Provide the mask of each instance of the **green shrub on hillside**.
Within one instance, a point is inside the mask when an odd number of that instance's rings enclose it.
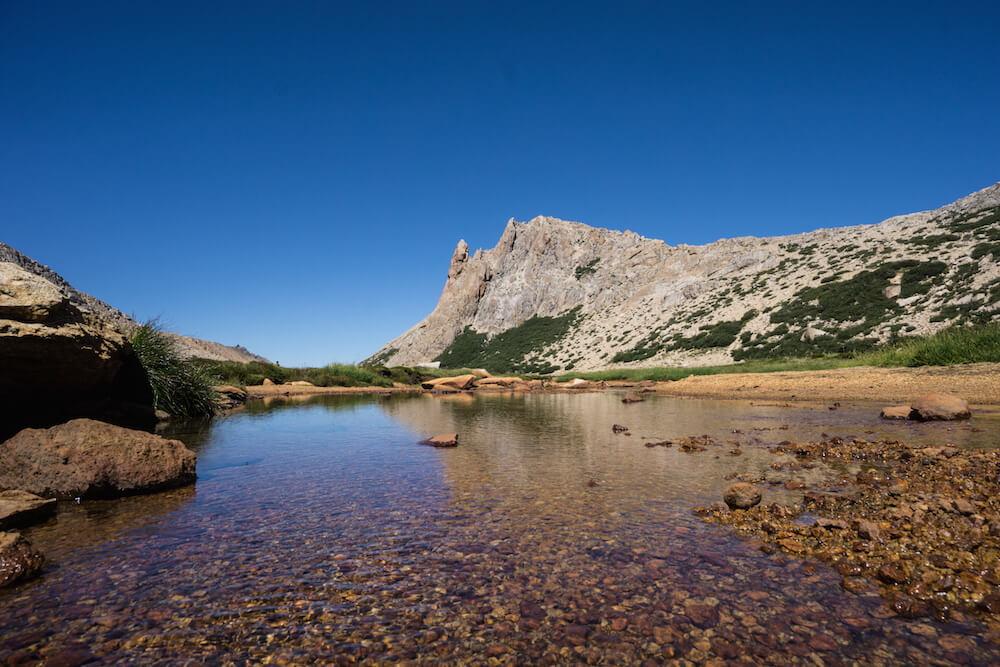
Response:
[[[529,357],[541,352],[564,336],[577,323],[580,307],[578,306],[556,317],[533,316],[521,324],[496,335],[491,338],[466,327],[434,361],[439,361],[444,368],[483,368],[491,372],[502,373],[538,373],[542,374],[554,372],[558,367],[546,362],[529,361]]]
[[[218,407],[219,399],[211,377],[197,364],[182,358],[175,349],[171,340],[164,335],[156,321],[150,321],[134,329],[130,336],[130,342],[148,377],[154,395],[154,407],[179,417],[199,417],[212,415]]]

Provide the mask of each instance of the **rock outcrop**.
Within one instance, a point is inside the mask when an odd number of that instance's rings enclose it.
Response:
[[[46,429],[25,429],[0,445],[0,488],[21,489],[40,496],[67,499],[79,497],[114,497],[163,489],[190,483],[195,480],[196,455],[179,441],[87,419],[75,419],[64,424]]]
[[[455,248],[439,303],[425,319],[375,353],[368,361],[393,365],[412,365],[434,361],[465,332],[483,337],[484,345],[536,317],[553,318],[578,310],[555,341],[524,342],[516,354],[552,369],[594,370],[614,365],[695,365],[771,356],[807,356],[813,353],[849,351],[897,336],[929,333],[953,323],[1000,318],[1000,187],[999,183],[939,209],[892,218],[877,224],[820,230],[788,237],[724,239],[704,246],[670,246],[661,241],[547,217],[521,222],[510,220],[495,248],[471,252],[464,240]],[[490,367],[486,356],[464,360],[495,373],[527,369]]]
[[[76,309],[87,313],[105,323],[107,327],[126,332],[137,324],[134,320],[101,300],[75,289],[57,273],[4,243],[0,243],[0,263],[13,264],[30,273],[41,278],[52,286]],[[231,346],[173,333],[165,332],[172,341],[180,354],[185,357],[197,357],[222,361],[231,361],[244,362],[256,361],[269,362],[266,358],[252,353],[240,345]],[[4,290],[4,281],[0,275],[0,290]]]
[[[31,524],[44,519],[54,513],[57,502],[55,498],[43,498],[24,491],[15,489],[0,492],[0,531]]]
[[[0,262],[0,369],[0,401],[4,406],[4,419],[0,426],[0,440],[27,426],[51,425],[78,415],[98,416],[116,423],[143,427],[153,424],[152,393],[144,371],[122,332],[84,307],[61,286],[10,262]]]

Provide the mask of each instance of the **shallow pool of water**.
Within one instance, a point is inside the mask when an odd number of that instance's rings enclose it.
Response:
[[[693,516],[691,508],[720,499],[728,473],[770,474],[768,446],[783,440],[862,437],[975,447],[996,445],[1000,422],[990,416],[955,425],[881,422],[872,408],[819,409],[744,402],[651,397],[643,403],[624,405],[617,394],[477,395],[395,397],[327,396],[301,401],[258,402],[211,424],[175,426],[169,432],[199,452],[199,481],[191,487],[142,497],[63,504],[54,519],[23,532],[49,559],[42,578],[0,593],[0,659],[36,661],[47,658],[152,664],[194,661],[304,662],[513,660],[517,663],[742,659],[752,662],[993,663],[1000,661],[1000,647],[984,639],[980,625],[896,619],[878,596],[845,593],[837,574],[822,564],[762,554],[755,546]],[[693,454],[644,442],[706,433],[728,446]],[[416,444],[429,434],[458,431],[460,447],[439,450]],[[795,499],[788,490],[767,488],[764,502]],[[613,434],[614,423],[629,426],[631,435]],[[742,456],[727,455],[730,443]]]

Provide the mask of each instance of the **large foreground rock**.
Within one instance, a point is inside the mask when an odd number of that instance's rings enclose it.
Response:
[[[968,419],[971,415],[968,404],[964,399],[949,394],[933,393],[921,396],[914,400],[910,407],[910,418],[922,421],[949,420]]]
[[[153,397],[145,372],[122,332],[87,309],[86,305],[74,299],[68,289],[9,261],[0,261],[0,400],[4,407],[4,417],[0,422],[0,440],[28,426],[50,426],[73,417],[86,416],[135,427],[146,427],[155,423],[152,407]]]
[[[64,499],[79,497],[111,497],[152,491],[190,483],[195,480],[196,455],[179,441],[87,419],[77,419],[48,429],[26,429],[0,445],[0,487],[22,489],[39,495]]]
[[[761,499],[761,494],[757,487],[752,484],[744,482],[737,482],[726,488],[724,495],[724,502],[732,509],[748,509],[760,503]]]
[[[44,558],[41,553],[34,549],[30,543],[17,532],[0,532],[0,588],[31,578],[39,572],[44,562]]]
[[[42,520],[52,514],[56,510],[56,498],[43,498],[21,490],[7,490],[0,493],[0,530],[26,525]]]

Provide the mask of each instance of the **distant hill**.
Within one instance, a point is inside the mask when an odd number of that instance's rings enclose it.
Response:
[[[438,360],[445,366],[485,367],[495,371],[546,372],[599,369],[614,366],[703,365],[763,357],[842,353],[869,347],[897,337],[930,333],[955,323],[1000,320],[1000,184],[996,184],[939,209],[895,217],[876,224],[820,230],[786,237],[724,239],[703,246],[673,245],[635,235],[542,216],[527,222],[509,221],[496,247],[471,254],[462,240],[453,255],[439,303],[426,318],[373,354],[367,362],[403,366]]]
[[[34,274],[44,278],[58,287],[68,295],[71,302],[83,309],[94,314],[123,332],[137,325],[133,319],[99,299],[75,289],[57,273],[4,243],[0,243],[0,261],[13,263]],[[247,350],[241,346],[227,346],[219,343],[168,333],[179,352],[186,357],[199,357],[222,361],[236,361],[243,362],[268,360]]]

